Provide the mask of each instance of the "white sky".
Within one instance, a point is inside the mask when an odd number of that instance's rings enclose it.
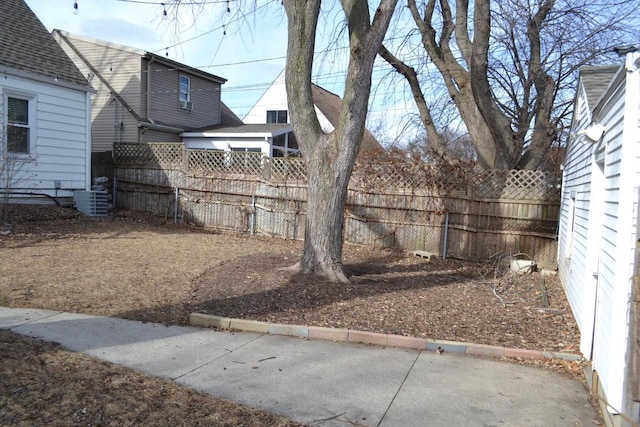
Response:
[[[169,58],[227,79],[222,88],[222,99],[241,119],[284,68],[287,42],[286,16],[279,0],[247,2],[246,5],[256,4],[258,11],[243,17],[235,4],[239,0],[210,0],[199,6],[189,6],[190,0],[182,0],[177,20],[174,9],[167,6],[168,18],[163,17],[164,8],[159,0],[76,0],[79,9],[74,13],[74,0],[25,0],[49,31],[60,29],[72,33],[118,43],[163,55],[167,53]],[[398,99],[398,92],[389,93],[387,87],[378,87],[377,82],[388,69],[380,65],[374,70],[372,99],[369,116],[370,127],[382,119],[386,123],[388,138],[394,138],[402,117],[415,109],[410,98]],[[341,96],[343,88],[346,51],[330,46],[330,52],[317,61],[314,70],[314,82]],[[335,38],[334,31],[341,23],[341,11],[334,7],[324,11],[320,22],[319,45]],[[396,106],[389,106],[389,99]],[[227,14],[227,3],[230,10]]]

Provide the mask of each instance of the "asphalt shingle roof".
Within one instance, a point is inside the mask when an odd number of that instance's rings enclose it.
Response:
[[[340,111],[342,104],[342,99],[337,95],[326,90],[318,85],[312,84],[312,97],[315,105],[324,115],[334,127],[338,125]],[[367,151],[381,151],[383,148],[373,135],[365,128],[360,148],[360,152]]]
[[[610,66],[584,66],[580,68],[580,76],[586,93],[589,106],[589,109],[593,110],[596,106],[597,102],[605,91],[620,67],[619,65],[612,65]]]
[[[31,10],[24,0],[0,0],[0,8],[2,15],[0,27],[0,70],[2,66],[36,74],[53,79],[57,77],[59,81],[85,86],[89,86],[86,79],[37,17]]]

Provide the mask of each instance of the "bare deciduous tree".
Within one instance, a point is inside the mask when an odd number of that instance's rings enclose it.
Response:
[[[301,259],[293,268],[297,271],[322,275],[333,281],[348,282],[342,266],[343,220],[348,184],[365,127],[373,66],[398,0],[381,0],[372,18],[369,9],[369,2],[358,0],[341,0],[349,35],[349,59],[342,105],[338,122],[333,132],[326,134],[322,130],[315,111],[311,93],[311,80],[316,36],[321,0],[285,0],[284,4],[288,20],[288,40],[286,74],[286,84],[289,109],[292,121],[307,167],[308,189],[307,214],[304,249]]]
[[[600,59],[628,35],[628,20],[639,12],[629,2],[614,0],[589,1],[585,0],[489,1],[408,0],[410,15],[420,36],[420,43],[431,64],[436,68],[467,129],[477,151],[479,165],[486,168],[508,169],[513,168],[535,169],[539,167],[552,144],[556,143],[570,115],[571,93],[579,67]],[[445,146],[432,117],[429,102],[425,97],[420,73],[408,63],[415,58],[403,58],[383,47],[379,53],[408,82],[432,147],[442,154],[446,154]]]

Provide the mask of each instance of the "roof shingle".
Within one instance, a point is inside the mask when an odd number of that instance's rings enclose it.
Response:
[[[620,65],[613,65],[609,66],[584,66],[580,68],[580,76],[586,93],[589,107],[592,111],[596,104],[611,82],[616,73],[620,69]]]
[[[88,82],[72,61],[66,54],[41,22],[31,10],[24,0],[0,0],[0,10],[2,10],[2,23],[0,27],[0,66],[4,66],[18,70],[32,73],[42,76],[77,85],[89,86]]]

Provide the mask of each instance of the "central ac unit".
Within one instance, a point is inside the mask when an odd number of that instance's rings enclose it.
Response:
[[[193,105],[192,101],[187,101],[181,100],[180,103],[180,108],[183,109],[191,111],[193,107]]]

